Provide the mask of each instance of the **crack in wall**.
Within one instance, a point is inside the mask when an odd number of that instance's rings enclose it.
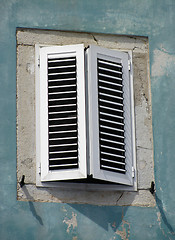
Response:
[[[121,193],[121,194],[117,200],[116,203],[117,205],[118,202],[122,197],[124,193]]]
[[[138,146],[136,147],[142,149],[151,150],[152,152],[152,149],[151,148],[141,147],[143,146]]]
[[[92,33],[92,36],[94,40],[97,44],[98,46],[98,41]]]

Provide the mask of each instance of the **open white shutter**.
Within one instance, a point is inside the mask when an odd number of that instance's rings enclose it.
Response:
[[[39,141],[37,142],[38,156],[41,163],[41,181],[52,181],[73,179],[86,178],[87,176],[86,161],[86,136],[85,113],[85,90],[84,67],[84,46],[80,44],[78,45],[58,46],[46,47],[40,48],[40,81],[37,85],[37,102],[39,111],[37,114],[37,131]]]
[[[90,172],[93,176],[93,178],[129,185],[133,185],[133,178],[132,174],[133,168],[133,155],[134,147],[132,139],[132,109],[131,85],[129,77],[128,54],[126,53],[107,49],[91,45],[87,51],[88,73],[89,110],[89,119],[90,163]]]

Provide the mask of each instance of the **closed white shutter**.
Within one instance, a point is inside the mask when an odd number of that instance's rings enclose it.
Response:
[[[40,81],[38,85],[37,91],[39,91],[39,95],[37,103],[39,104],[39,112],[37,115],[38,120],[37,121],[37,134],[39,134],[39,156],[41,164],[41,181],[51,181],[86,178],[86,136],[85,113],[85,90],[84,67],[84,45],[70,45],[64,46],[44,47],[40,49]]]
[[[128,61],[128,54],[123,52],[114,51],[91,45],[87,51],[89,98],[89,118],[90,160],[90,174],[92,174],[93,178],[129,185],[133,185],[132,171],[133,161],[133,149],[134,147],[132,139],[132,106],[131,101],[132,101]]]

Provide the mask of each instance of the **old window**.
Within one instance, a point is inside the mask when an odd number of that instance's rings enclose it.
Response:
[[[70,32],[29,29],[17,29],[17,181],[20,182],[23,175],[25,175],[25,185],[22,189],[17,183],[17,200],[26,200],[77,203],[84,203],[112,205],[124,205],[153,206],[155,202],[149,190],[151,181],[154,181],[153,148],[151,110],[151,97],[149,71],[149,64],[148,37],[142,37]],[[58,174],[52,174],[53,179],[41,179],[42,166],[40,159],[40,154],[44,155],[46,170],[46,176],[49,177],[51,171],[55,172],[59,169],[50,170],[54,167],[53,155],[57,157],[61,152],[56,153],[58,148],[64,147],[62,154],[66,151],[76,151],[71,153],[73,158],[66,163],[71,165],[71,180],[67,169],[60,169]],[[72,75],[77,63],[76,74],[76,80],[65,81],[59,82],[59,89],[63,90],[63,100],[55,102],[51,100],[54,94],[49,95],[50,102],[47,95],[57,90],[57,83],[53,78],[58,69],[65,71],[63,60],[70,60],[73,65],[69,69]],[[51,156],[49,161],[48,153],[49,149],[47,144],[48,138],[48,122],[50,125],[51,136],[62,130],[62,139],[68,130],[75,130],[80,128],[77,135],[73,136],[75,141],[63,139],[50,141]],[[53,106],[56,102],[56,114],[64,116],[66,110],[72,119],[62,120],[58,123],[53,120],[47,121],[48,109],[54,119]],[[116,140],[116,132],[122,138],[123,122],[117,123],[115,116],[121,117],[125,115],[124,135],[128,149],[122,149],[122,142]],[[74,50],[76,57],[66,55],[64,59],[62,53],[54,49],[68,49],[67,45]],[[47,90],[47,64],[46,51],[51,53],[49,73],[50,82],[49,92]],[[120,78],[120,63],[123,63],[122,74],[122,88],[119,79],[114,83],[113,74]],[[129,173],[132,184],[126,182],[118,177],[126,175],[121,170]],[[75,91],[77,97],[68,93],[68,99],[64,99],[65,92],[69,89],[71,83],[71,90]],[[62,55],[59,67],[55,69],[54,60],[55,56],[59,58]],[[125,103],[122,110],[122,99],[114,98],[119,94]],[[116,155],[120,156],[120,163],[116,166]],[[76,46],[83,44],[81,54]],[[40,72],[42,72],[42,79],[43,83],[40,89]],[[40,107],[40,97],[44,99],[41,111]],[[118,110],[112,117],[114,104]],[[63,144],[72,144],[69,150]],[[77,179],[77,175],[83,174],[83,178]],[[77,114],[76,119],[72,114],[72,110]],[[42,149],[40,153],[40,143],[44,143]],[[126,78],[126,71],[130,72]],[[134,129],[134,117],[135,119],[135,132]],[[56,168],[60,165],[56,162]],[[40,113],[43,117],[41,122]],[[114,72],[116,67],[118,73]],[[81,134],[83,140],[79,139]],[[83,58],[84,60],[84,71],[83,68]],[[134,162],[135,157],[138,163]],[[68,105],[65,110],[64,105]],[[82,161],[83,165],[78,165]],[[112,175],[118,176],[113,178]],[[135,170],[137,165],[137,173]]]

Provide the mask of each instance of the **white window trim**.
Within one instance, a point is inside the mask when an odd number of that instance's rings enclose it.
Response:
[[[41,180],[39,176],[40,174],[40,161],[41,160],[37,161],[37,183],[36,181],[37,186],[52,187],[66,188],[85,189],[85,188],[99,190],[104,190],[104,187],[107,186],[107,189],[115,190],[136,191],[137,189],[137,179],[136,172],[135,172],[133,180],[134,178],[133,186],[120,185],[106,184],[97,184],[81,183],[75,184],[77,183],[69,183],[51,182],[49,183],[45,182],[41,182]],[[131,102],[132,120],[131,118],[132,124],[132,130],[133,150],[133,166],[134,170],[133,169],[132,176],[134,171],[137,171],[136,170],[136,159],[135,154],[136,156],[135,149],[135,130],[134,113],[134,109],[133,88],[133,79],[132,68],[131,66],[130,77],[130,84],[131,98]],[[38,63],[38,55],[39,57],[41,47],[46,47],[43,45],[36,45],[36,63]],[[38,81],[36,81],[36,99],[37,103],[39,101],[38,99],[39,97],[37,93],[39,91],[40,87]],[[36,153],[36,158],[39,159],[40,151],[40,147],[37,146]],[[128,55],[129,55],[131,64],[132,64],[132,51],[127,51]],[[40,121],[40,118],[37,113],[36,121],[36,125],[38,126]],[[37,135],[36,140],[37,144],[41,137],[38,133],[39,130],[37,130]],[[36,68],[36,79],[40,78],[39,77],[39,72]],[[50,181],[54,181],[53,177],[49,177],[45,180]],[[69,174],[64,176],[63,179],[67,179],[68,175],[70,176],[68,171],[66,172]],[[36,113],[38,112],[39,104],[37,104],[36,109]],[[94,173],[94,167],[93,169],[89,170],[90,173]],[[72,178],[68,178],[71,179],[77,178],[73,176]],[[83,141],[87,142],[86,141],[86,136]],[[84,157],[86,152],[85,150],[84,155]],[[81,176],[84,178],[86,176]],[[85,175],[86,175],[85,171],[84,170]],[[122,56],[122,51],[121,54]],[[84,128],[85,130],[85,125]]]

